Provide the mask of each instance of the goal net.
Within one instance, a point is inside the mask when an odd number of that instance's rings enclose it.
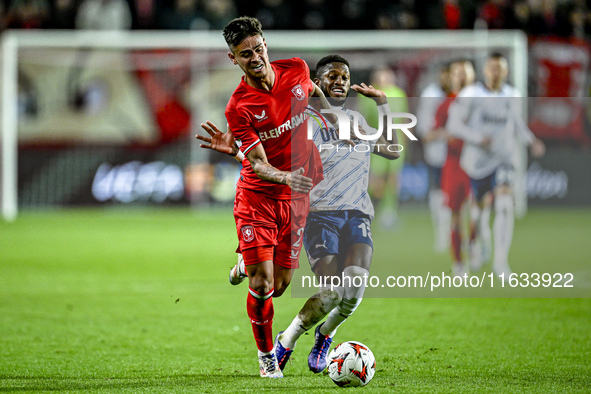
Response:
[[[226,204],[232,201],[239,165],[232,160],[199,148],[193,136],[202,132],[199,125],[206,120],[225,126],[224,109],[243,72],[227,59],[227,48],[220,32],[100,32],[8,31],[2,35],[1,114],[2,135],[1,168],[1,204],[4,220],[14,220],[19,209],[87,205],[150,204]],[[319,59],[328,54],[340,54],[351,63],[352,83],[367,82],[371,71],[384,65],[395,71],[398,83],[413,103],[427,85],[435,81],[442,64],[457,58],[471,58],[479,71],[491,50],[503,53],[510,62],[509,82],[527,95],[527,40],[521,32],[455,31],[325,31],[287,32],[269,31],[264,33],[271,60],[297,56],[305,59],[312,69]],[[523,214],[526,207],[524,174],[525,158],[522,154],[516,193],[517,212]],[[423,163],[419,146],[410,152],[409,166]],[[411,190],[407,195],[409,199],[421,200],[427,197]],[[417,183],[410,179],[403,187],[414,188]]]

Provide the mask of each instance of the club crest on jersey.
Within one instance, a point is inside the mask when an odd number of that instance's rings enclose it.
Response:
[[[254,240],[255,235],[253,226],[249,225],[247,225],[241,227],[241,231],[243,236],[243,241],[246,242],[250,242]]]
[[[291,90],[295,97],[300,101],[304,100],[305,96],[306,96],[301,84],[297,84],[299,85],[294,86]]]

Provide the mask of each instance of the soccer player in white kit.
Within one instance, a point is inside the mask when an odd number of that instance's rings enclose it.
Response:
[[[284,368],[292,353],[298,338],[328,315],[325,321],[316,327],[314,344],[308,356],[308,367],[315,373],[321,373],[326,367],[327,353],[338,328],[354,312],[361,302],[365,287],[354,285],[354,278],[368,277],[373,251],[373,242],[371,232],[371,222],[374,216],[374,210],[368,191],[368,186],[371,154],[376,154],[391,160],[399,158],[400,147],[394,132],[393,141],[388,141],[383,134],[376,140],[357,140],[353,146],[350,141],[339,140],[338,132],[332,125],[328,128],[316,126],[313,133],[313,139],[320,152],[324,170],[324,179],[310,193],[310,208],[304,233],[304,243],[313,272],[318,278],[336,276],[352,279],[342,286],[334,288],[328,283],[324,283],[316,294],[309,298],[303,307],[285,331],[278,334],[275,347],[280,367]],[[336,108],[344,110],[350,118],[357,117],[359,125],[367,134],[376,135],[377,131],[369,126],[363,116],[357,112],[343,107],[350,88],[364,96],[375,100],[381,117],[387,114],[389,110],[386,94],[370,85],[363,84],[350,86],[350,74],[348,62],[337,54],[321,58],[316,67],[316,77],[314,81],[323,91],[328,101]]]
[[[511,271],[508,261],[508,255],[512,240],[514,224],[514,204],[512,190],[515,169],[514,160],[514,152],[518,145],[516,137],[529,145],[531,154],[536,157],[545,154],[545,147],[542,141],[536,138],[526,125],[521,114],[521,94],[517,89],[505,83],[508,73],[508,61],[502,54],[494,53],[489,56],[484,67],[484,83],[478,82],[461,90],[450,109],[446,129],[454,136],[465,141],[459,165],[470,177],[472,189],[477,203],[473,208],[471,214],[471,225],[478,229],[479,236],[482,240],[482,246],[475,240],[470,246],[471,270],[479,270],[483,263],[483,257],[490,242],[490,209],[494,201],[495,217],[493,225],[494,246],[492,267],[495,274],[509,275]]]

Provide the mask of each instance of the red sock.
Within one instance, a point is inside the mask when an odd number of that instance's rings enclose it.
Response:
[[[461,234],[459,229],[453,228],[451,232],[451,234],[452,254],[455,262],[461,262]]]
[[[273,288],[267,294],[260,294],[249,287],[249,293],[247,297],[247,313],[251,321],[253,332],[258,349],[262,352],[270,352],[273,348],[272,325],[272,321],[274,314],[273,301],[272,303]]]

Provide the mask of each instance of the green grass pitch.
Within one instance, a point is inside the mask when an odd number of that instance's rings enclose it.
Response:
[[[148,210],[111,210],[25,211],[14,224],[0,223],[0,392],[178,392],[282,392],[322,393],[341,390],[324,374],[315,375],[308,371],[306,362],[313,335],[303,335],[285,372],[285,379],[259,379],[256,350],[245,308],[246,285],[231,287],[226,276],[235,259],[236,236],[231,211]],[[372,382],[360,391],[369,392],[448,393],[452,392],[519,393],[591,392],[591,298],[542,298],[538,299],[502,298],[375,298],[364,300],[357,312],[341,327],[335,341],[358,340],[369,346],[377,357],[377,372]],[[524,268],[558,271],[567,262],[578,269],[578,275],[589,275],[591,209],[554,210],[533,208],[525,219],[517,222],[510,261]],[[426,210],[402,209],[400,231],[385,234],[375,225],[374,238],[387,237],[398,255],[410,263],[425,264],[430,261],[440,270],[449,269],[449,255],[435,255],[431,247],[429,216]],[[274,332],[286,328],[305,300],[287,295],[275,300]],[[576,282],[581,286],[590,286],[587,280]],[[302,267],[307,266],[307,259],[301,258]]]

